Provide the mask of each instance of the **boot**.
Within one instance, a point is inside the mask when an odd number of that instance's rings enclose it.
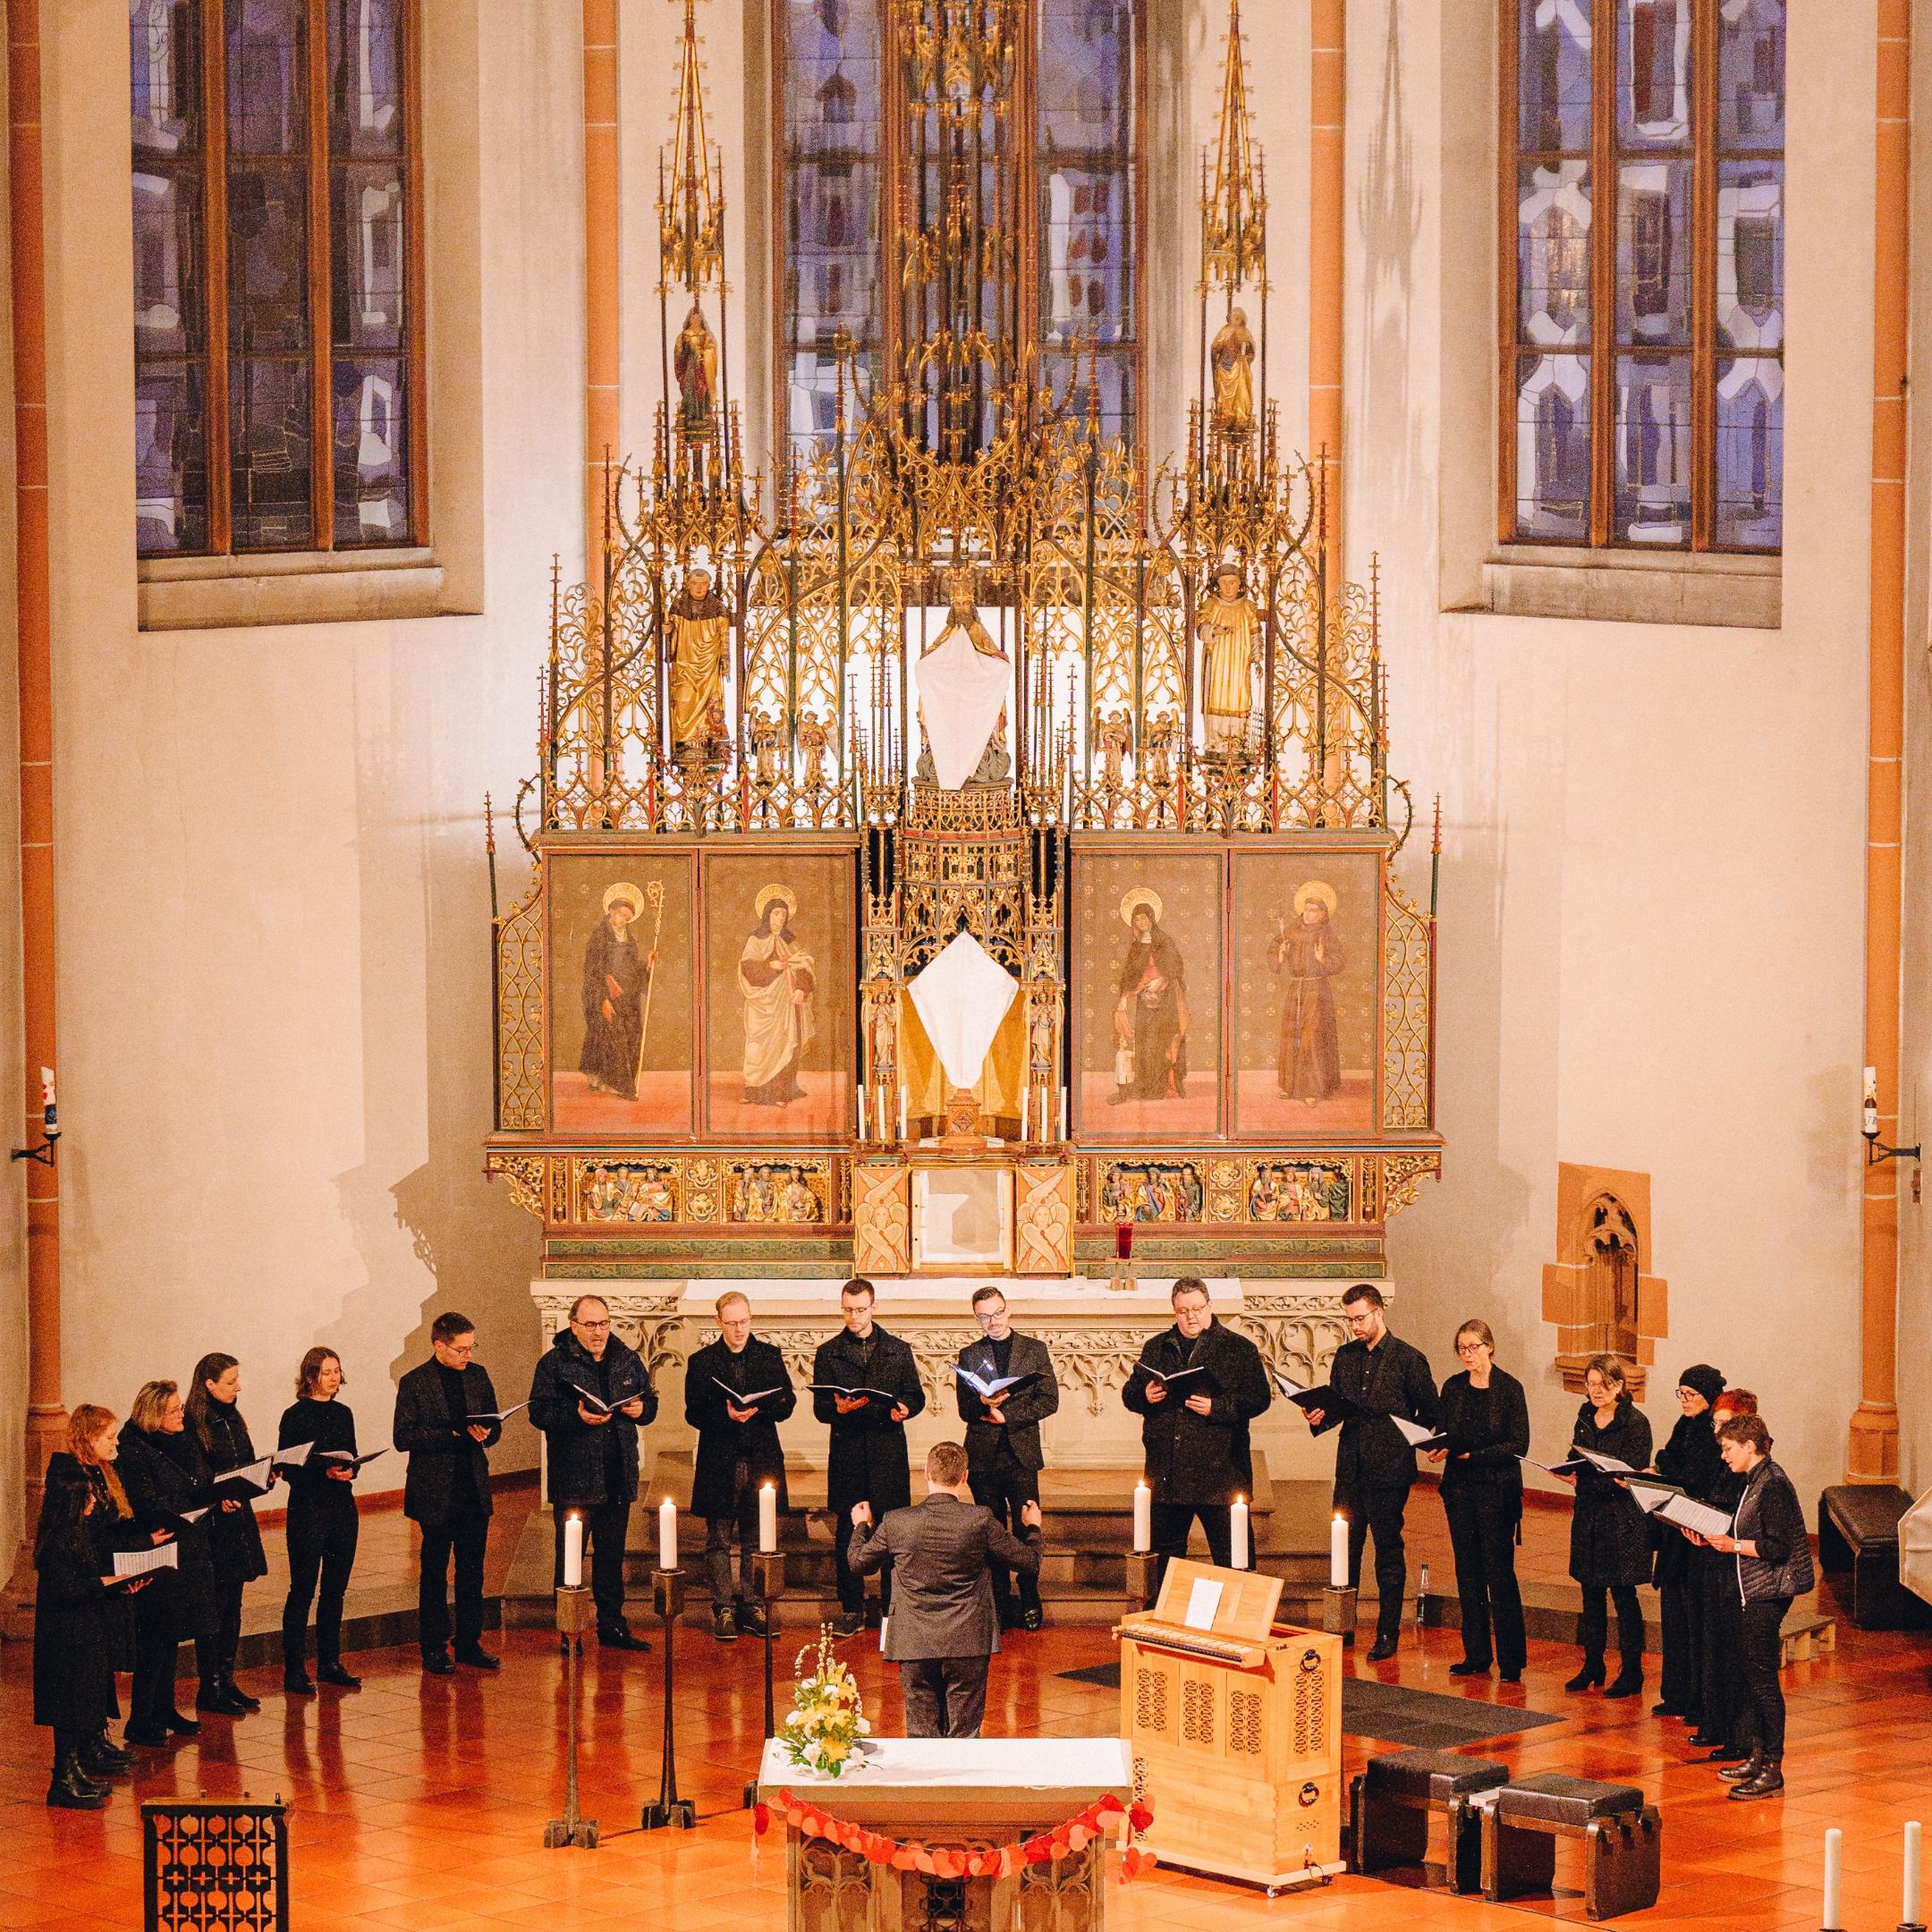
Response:
[[[338,1657],[330,1657],[318,1661],[316,1676],[320,1682],[343,1689],[352,1690],[360,1689],[362,1680],[344,1667]]]
[[[292,1696],[313,1695],[317,1687],[303,1664],[284,1665],[283,1688],[285,1694]]]
[[[136,1762],[132,1754],[113,1744],[104,1728],[82,1738],[78,1750],[78,1761],[81,1771],[91,1781],[130,1775]]]
[[[240,1699],[238,1694],[232,1695],[223,1681],[218,1678],[202,1680],[195,1701],[196,1710],[231,1716],[247,1716],[250,1706]]]
[[[1779,1760],[1767,1758],[1756,1778],[1734,1784],[1728,1795],[1732,1800],[1751,1800],[1770,1797],[1781,1793],[1784,1785]]]
[[[1641,1657],[1624,1654],[1618,1677],[1605,1690],[1605,1697],[1612,1699],[1630,1698],[1640,1694],[1643,1686]]]
[[[1586,1655],[1581,1669],[1564,1684],[1564,1690],[1574,1693],[1602,1686],[1606,1678],[1605,1664],[1602,1656],[1592,1657]]]
[[[160,1720],[167,1732],[175,1736],[191,1737],[199,1734],[201,1729],[199,1723],[180,1712],[171,1703]]]
[[[235,1682],[231,1665],[225,1672],[221,1680],[221,1688],[225,1695],[233,1702],[239,1704],[243,1711],[251,1713],[261,1709],[260,1700],[240,1689]]]
[[[77,1744],[69,1733],[56,1733],[53,1769],[46,1801],[50,1808],[93,1810],[103,1809],[106,1800],[106,1790],[87,1779],[79,1768]]]
[[[1751,1781],[1761,1775],[1765,1767],[1765,1761],[1761,1750],[1755,1749],[1743,1763],[1719,1767],[1717,1774],[1720,1778],[1733,1784]]]

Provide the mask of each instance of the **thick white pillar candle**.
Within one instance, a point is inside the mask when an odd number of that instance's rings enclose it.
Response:
[[[1231,1548],[1231,1566],[1237,1570],[1245,1570],[1250,1567],[1250,1512],[1244,1499],[1237,1497],[1231,1507],[1230,1538]]]
[[[1822,1917],[1823,1932],[1841,1932],[1842,1830],[1833,1827],[1825,1832],[1824,1901]]]
[[[564,1533],[563,1581],[565,1586],[573,1589],[581,1587],[584,1523],[581,1516],[572,1513],[566,1516]]]
[[[1902,1926],[1915,1926],[1920,1923],[1919,1906],[1921,1885],[1922,1835],[1920,1821],[1911,1819],[1904,1825],[1903,1857]]]
[[[1146,1554],[1151,1551],[1151,1492],[1148,1485],[1143,1480],[1136,1483],[1133,1496],[1133,1551],[1137,1554]]]
[[[659,1568],[666,1572],[677,1569],[677,1518],[676,1504],[667,1496],[661,1504],[659,1513]]]
[[[767,1480],[760,1488],[758,1509],[758,1548],[761,1554],[775,1554],[776,1549],[777,1517],[775,1485]]]
[[[1346,1587],[1348,1573],[1348,1523],[1345,1515],[1337,1513],[1333,1519],[1331,1532],[1330,1567],[1330,1585],[1338,1590]]]
[[[908,1103],[907,1088],[902,1084],[899,1090],[899,1138],[902,1142],[907,1138]]]

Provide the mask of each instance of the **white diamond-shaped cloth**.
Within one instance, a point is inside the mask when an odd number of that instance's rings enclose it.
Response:
[[[1010,666],[1004,659],[979,651],[963,627],[954,627],[936,648],[919,659],[917,666],[920,715],[932,752],[936,777],[944,790],[960,789],[974,771],[996,727],[1009,691]]]
[[[910,982],[909,990],[915,1008],[954,1089],[976,1084],[989,1046],[1020,989],[1017,980],[994,960],[970,935],[962,932]]]

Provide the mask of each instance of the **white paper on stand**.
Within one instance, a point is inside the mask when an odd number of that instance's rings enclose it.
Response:
[[[1207,1631],[1212,1630],[1224,1587],[1219,1580],[1197,1579],[1191,1586],[1189,1601],[1183,1617],[1185,1627]]]
[[[908,989],[919,1018],[954,1088],[971,1087],[979,1080],[986,1054],[1020,989],[1017,980],[968,933],[961,932],[910,983]]]

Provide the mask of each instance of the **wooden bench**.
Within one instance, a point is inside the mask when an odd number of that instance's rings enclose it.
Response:
[[[1826,1573],[1850,1572],[1850,1613],[1855,1626],[1862,1630],[1898,1630],[1932,1627],[1932,1606],[1903,1586],[1899,1578],[1899,1521],[1911,1504],[1904,1490],[1885,1485],[1840,1485],[1823,1490],[1818,1511],[1818,1561]]]
[[[1661,1819],[1656,1809],[1646,1804],[1640,1789],[1549,1773],[1512,1781],[1492,1792],[1482,1793],[1482,1889],[1485,1899],[1497,1903],[1554,1887],[1556,1837],[1579,1838],[1584,1848],[1584,1905],[1588,1918],[1607,1919],[1655,1905],[1660,1891]]]
[[[1506,1765],[1442,1751],[1416,1750],[1373,1757],[1352,1783],[1351,1864],[1359,1875],[1390,1868],[1424,1865],[1430,1810],[1442,1810],[1446,1821],[1445,1878],[1453,1892],[1474,1894],[1481,1884],[1480,1812],[1473,1801],[1479,1793],[1496,1790],[1509,1780]]]

